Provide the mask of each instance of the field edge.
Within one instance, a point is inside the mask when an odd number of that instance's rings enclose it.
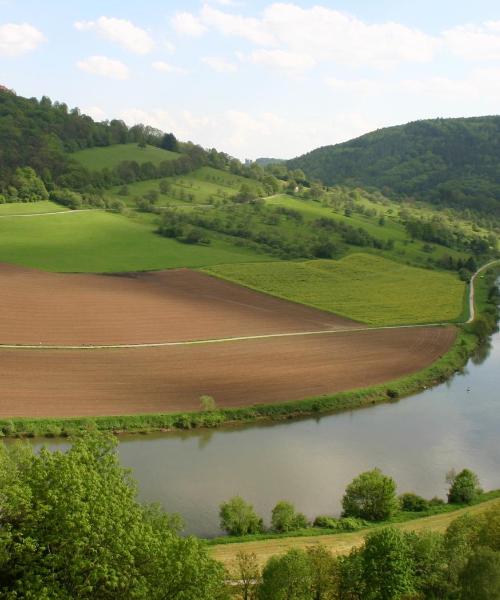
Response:
[[[241,407],[192,412],[170,413],[154,413],[114,416],[54,418],[16,418],[0,420],[0,437],[33,437],[38,436],[53,437],[74,435],[86,429],[92,428],[117,434],[126,433],[141,433],[164,432],[239,425],[263,421],[277,421],[303,417],[331,414],[359,409],[383,403],[395,402],[425,389],[442,383],[463,367],[480,342],[475,334],[457,327],[457,335],[455,341],[449,350],[439,359],[423,369],[405,377],[373,386],[335,393],[335,394],[270,404],[259,404]]]

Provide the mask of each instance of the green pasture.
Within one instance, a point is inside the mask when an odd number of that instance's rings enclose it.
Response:
[[[446,322],[460,320],[464,313],[466,285],[454,274],[412,267],[369,254],[355,253],[338,260],[316,260],[300,262],[274,262],[265,264],[220,265],[204,269],[209,273],[273,295],[335,313],[374,326]]]
[[[198,246],[188,245],[156,235],[154,222],[147,223],[137,221],[122,215],[99,211],[77,212],[69,211],[65,213],[29,218],[0,218],[0,261],[52,271],[71,272],[120,272],[182,267],[199,267],[223,263],[250,262],[270,259],[247,248],[239,248],[219,239],[214,240],[210,246]]]
[[[209,167],[203,167],[188,174],[165,178],[170,184],[173,191],[165,194],[161,193],[159,189],[159,183],[162,179],[153,179],[131,183],[127,185],[128,194],[124,196],[120,193],[123,186],[115,186],[108,191],[107,195],[121,200],[129,206],[134,206],[134,199],[143,196],[148,192],[153,191],[160,193],[156,203],[158,206],[192,204],[206,204],[232,197],[238,192],[243,184],[250,186],[258,196],[263,190],[258,182]]]
[[[181,154],[165,150],[152,146],[148,146],[141,148],[135,143],[128,144],[117,144],[112,146],[91,148],[73,153],[71,157],[77,160],[81,165],[90,170],[98,170],[116,167],[120,162],[127,161],[135,161],[139,163],[151,162],[155,164],[158,164],[166,160],[172,160],[180,157]]]
[[[38,201],[40,202],[20,203],[22,202],[0,204],[0,216],[8,216],[25,215],[67,211],[68,209],[60,205],[50,201]]]

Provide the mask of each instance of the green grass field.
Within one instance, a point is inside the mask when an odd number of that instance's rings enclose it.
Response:
[[[369,254],[358,253],[349,255],[338,261],[328,260],[317,260],[301,262],[275,262],[267,264],[224,265],[207,268],[206,272],[270,294],[332,312],[375,326],[444,322],[459,320],[465,311],[465,284],[454,274],[411,267]]]
[[[0,218],[0,261],[52,271],[73,272],[120,272],[182,267],[198,267],[226,263],[270,260],[266,256],[245,248],[238,248],[220,240],[214,240],[210,246],[196,246],[183,244],[154,234],[155,224],[136,221],[126,216],[99,211],[81,212],[69,211],[63,214],[26,218]]]
[[[19,202],[15,203],[0,204],[0,216],[6,216],[25,215],[67,211],[68,209],[60,205],[50,201],[38,201],[40,202],[24,203]]]
[[[120,195],[120,191],[123,186],[117,186],[107,191],[106,196],[121,199],[127,206],[135,206],[135,198],[140,197],[150,191],[159,192],[159,197],[156,203],[158,206],[173,205],[207,204],[232,197],[239,191],[243,183],[248,185],[259,195],[263,190],[258,182],[209,167],[203,167],[185,175],[165,178],[170,184],[172,191],[166,194],[160,193],[159,188],[160,179],[154,179],[137,182],[127,185],[128,194],[126,196]]]
[[[166,160],[172,160],[180,157],[180,153],[171,152],[152,146],[148,146],[141,148],[135,143],[129,144],[118,144],[106,147],[91,148],[76,152],[70,155],[86,168],[90,170],[99,170],[105,168],[113,168],[123,161],[135,161],[139,163],[150,162],[157,164]]]

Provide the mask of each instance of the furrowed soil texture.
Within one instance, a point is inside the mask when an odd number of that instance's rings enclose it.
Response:
[[[281,300],[205,274],[185,269],[115,276],[105,275],[67,274],[50,273],[7,265],[0,265],[0,288],[2,292],[3,309],[0,313],[0,344],[57,345],[99,345],[156,343],[337,329],[360,328],[360,324],[333,314]]]
[[[408,329],[392,329],[355,332],[350,331],[302,336],[150,348],[93,350],[50,350],[0,349],[0,418],[21,417],[48,417],[118,415],[200,410],[200,395],[213,395],[219,407],[233,407],[300,399],[383,383],[417,371],[431,364],[447,351],[455,339],[455,327],[423,327]]]

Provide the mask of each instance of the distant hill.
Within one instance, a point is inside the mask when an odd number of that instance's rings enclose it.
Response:
[[[280,164],[285,162],[285,160],[283,159],[270,158],[262,157],[263,158],[258,158],[254,161],[262,167],[265,167],[269,165],[276,164]]]
[[[289,169],[302,169],[309,178],[316,178],[327,184],[347,184],[376,187],[393,196],[413,197],[427,201],[465,208],[473,208],[479,211],[500,214],[500,115],[469,118],[422,120],[403,125],[381,129],[344,143],[320,148],[287,162]]]

